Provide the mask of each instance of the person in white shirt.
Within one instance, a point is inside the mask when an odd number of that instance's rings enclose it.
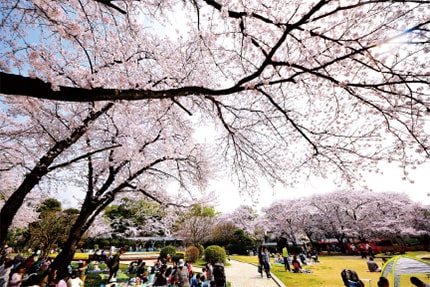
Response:
[[[75,271],[73,271],[71,276],[67,281],[67,287],[83,287],[83,281],[77,276],[77,272]]]
[[[19,267],[17,271],[13,273],[9,281],[8,286],[9,287],[20,287],[23,280],[22,279],[25,269],[23,266],[21,267]]]

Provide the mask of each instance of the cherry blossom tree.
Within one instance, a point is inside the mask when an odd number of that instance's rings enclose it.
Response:
[[[110,238],[113,231],[112,227],[111,227],[109,219],[103,216],[99,216],[94,219],[94,220],[92,224],[89,228],[87,233],[88,237],[93,238]]]
[[[258,214],[255,209],[250,206],[246,205],[241,205],[230,213],[221,214],[218,219],[221,222],[227,223],[231,223],[235,225],[237,229],[241,229],[250,235],[254,236],[256,232],[256,227],[258,220]]]
[[[172,236],[172,230],[177,219],[177,212],[174,212],[174,209],[149,200],[138,200],[135,198],[125,198],[122,198],[120,204],[107,207],[105,210],[104,216],[109,218],[111,228],[112,226],[111,236],[132,238],[135,237],[151,237],[155,236],[170,237]]]
[[[207,242],[211,236],[211,232],[214,226],[215,218],[217,214],[214,207],[196,204],[187,210],[183,210],[183,213],[179,215],[178,222],[177,222],[180,227],[178,229],[177,234],[184,239],[188,245],[192,245],[197,246],[201,245]]]
[[[23,203],[20,208],[13,217],[11,224],[11,229],[23,229],[28,227],[28,224],[36,220],[38,216],[38,214],[36,210],[42,199],[42,194],[35,193],[29,195],[25,198]],[[0,193],[0,208],[2,208],[10,196],[14,191],[15,187],[18,185],[16,181],[18,179],[13,169],[7,171],[1,171],[0,176],[2,183]]]
[[[221,141],[219,150],[241,184],[248,189],[255,186],[256,172],[272,179],[292,185],[311,174],[321,176],[339,174],[338,180],[352,183],[361,176],[361,170],[380,172],[376,164],[381,161],[398,161],[408,179],[409,168],[413,168],[429,158],[428,128],[429,98],[429,76],[425,62],[429,51],[428,14],[429,1],[344,1],[312,0],[287,2],[259,1],[121,1],[112,6],[106,1],[1,1],[3,35],[0,44],[1,93],[68,101],[130,100],[171,101],[191,115],[202,114],[217,127]],[[171,19],[181,19],[178,24]]]
[[[428,237],[430,237],[429,232],[430,234],[430,227],[428,223],[430,220],[430,208],[422,207],[423,206],[419,206],[415,207],[415,216],[412,216],[411,219],[410,224],[414,230],[417,230],[422,232],[426,232]]]
[[[375,193],[367,191],[340,190],[327,195],[315,195],[310,199],[310,203],[317,211],[320,215],[319,222],[326,232],[341,242],[346,236],[359,238],[363,240],[383,235],[388,236],[394,236],[401,233],[407,229],[413,234],[418,232],[413,232],[410,228],[411,219],[416,216],[415,210],[419,205],[414,203],[404,194],[388,192],[380,193]]]
[[[94,154],[88,154],[83,161],[77,162],[68,168],[67,177],[74,176],[84,195],[79,214],[71,229],[69,237],[53,264],[53,269],[66,270],[67,264],[72,258],[80,240],[90,227],[96,218],[113,202],[124,197],[152,201],[164,207],[171,205],[181,207],[189,205],[190,199],[197,197],[205,186],[210,169],[210,165],[205,161],[204,148],[192,142],[192,130],[189,122],[184,118],[180,108],[170,102],[164,102],[156,106],[149,102],[140,103],[126,103],[118,104],[95,124],[91,132],[85,135],[85,140],[82,144],[89,150],[104,150]],[[167,189],[171,181],[178,184],[181,197],[177,197]],[[106,146],[115,147],[106,150]]]
[[[303,236],[307,236],[311,239],[313,239],[315,230],[312,229],[315,223],[312,219],[312,211],[306,199],[298,199],[296,200],[282,200],[274,202],[268,207],[263,209],[264,214],[263,219],[269,224],[271,234],[276,238],[281,238],[286,240],[296,246],[301,240]]]
[[[6,139],[2,144],[1,178],[10,183],[4,186],[7,190],[8,195],[1,209],[0,216],[1,225],[0,232],[0,244],[3,245],[8,229],[19,209],[32,189],[42,183],[42,178],[49,173],[60,170],[64,167],[80,159],[80,157],[88,155],[88,151],[76,149],[70,153],[60,157],[87,132],[90,126],[103,114],[114,105],[110,103],[100,105],[100,109],[87,104],[79,105],[86,107],[80,110],[76,105],[68,105],[67,109],[57,103],[42,101],[27,100],[23,98],[17,99],[3,98],[4,109],[7,116],[1,130],[2,137]],[[98,152],[93,149],[90,153]]]
[[[100,213],[119,196],[136,193],[159,204],[185,206],[190,196],[197,199],[198,190],[205,185],[209,168],[201,147],[194,144],[191,139],[192,130],[189,121],[184,119],[180,108],[169,102],[163,102],[155,106],[150,102],[135,104],[116,104],[111,103],[89,104],[61,104],[50,102],[46,103],[22,99],[8,101],[7,107],[13,116],[7,118],[12,123],[14,118],[20,124],[5,126],[4,133],[8,140],[6,148],[15,149],[13,154],[22,159],[22,163],[4,163],[9,166],[3,172],[20,174],[21,182],[17,179],[15,189],[9,196],[1,211],[2,219],[2,229],[6,235],[8,227],[20,205],[18,199],[23,200],[34,187],[64,190],[71,184],[83,192],[84,196],[80,212],[73,224],[68,238],[54,265],[61,270],[65,270],[73,255],[79,241]],[[176,182],[183,194],[175,203],[166,188],[169,182]],[[21,172],[26,167],[31,173]],[[34,158],[40,158],[38,163]]]
[[[335,237],[340,243],[349,238],[364,240],[381,237],[388,237],[395,238],[405,236],[418,235],[428,232],[428,228],[420,224],[427,219],[426,212],[427,208],[410,200],[405,194],[390,192],[375,193],[370,191],[356,190],[339,190],[334,192],[318,194],[302,199],[278,201],[264,210],[263,220],[271,223],[271,232],[278,238],[285,237],[293,243],[298,242],[303,235],[307,236],[312,242]]]

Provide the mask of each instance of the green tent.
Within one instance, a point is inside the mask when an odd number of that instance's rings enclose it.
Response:
[[[423,281],[427,283],[430,281],[430,260],[424,260],[414,257],[407,256],[403,255],[399,255],[391,258],[383,265],[382,270],[382,276],[388,279],[391,287],[411,286],[410,279],[411,275],[419,278]]]

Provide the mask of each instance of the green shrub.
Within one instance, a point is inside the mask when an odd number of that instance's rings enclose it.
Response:
[[[191,246],[187,248],[185,255],[186,260],[188,261],[188,260],[194,263],[200,258],[200,253],[198,248],[194,246]]]
[[[222,247],[215,245],[211,245],[206,248],[204,254],[205,252],[205,261],[207,262],[211,262],[212,264],[217,263],[221,263],[225,264],[226,262],[226,255],[225,251]]]
[[[232,238],[226,248],[229,252],[229,254],[233,254],[248,255],[249,251],[251,251],[255,249],[256,245],[256,243],[254,239],[242,229],[238,229],[236,230],[235,230]]]
[[[199,257],[201,258],[204,254],[204,246],[200,244],[198,245],[199,251]]]
[[[169,255],[170,255],[173,260],[176,253],[176,247],[171,245],[168,245],[161,249],[160,254],[160,259],[163,260],[167,260]]]
[[[248,255],[250,250],[249,251],[248,247],[241,244],[235,243],[234,243],[227,245],[226,248],[229,252],[229,254],[247,255]]]
[[[172,256],[172,261],[177,262],[180,260],[178,259],[184,259],[184,254],[182,253],[175,253],[173,257]]]

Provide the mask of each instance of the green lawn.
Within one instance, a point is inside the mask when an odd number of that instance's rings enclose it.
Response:
[[[305,268],[303,269],[311,270],[313,273],[293,273],[284,271],[284,266],[279,264],[272,264],[272,273],[283,282],[286,286],[291,287],[316,286],[333,287],[344,287],[343,282],[340,274],[343,269],[350,269],[355,270],[358,274],[360,279],[370,279],[373,287],[377,286],[377,282],[381,274],[379,273],[368,272],[367,269],[366,260],[361,258],[360,256],[320,256],[320,263],[302,266]],[[258,260],[256,256],[231,256],[231,258],[242,261],[256,264]],[[410,252],[406,255],[413,256],[430,256],[430,252]],[[380,267],[383,261],[379,258],[374,259]],[[366,287],[370,286],[369,285],[367,280],[363,280]]]
[[[318,286],[331,287],[344,287],[340,274],[343,269],[351,269],[356,271],[361,279],[370,279],[373,287],[377,287],[377,282],[381,274],[368,272],[367,269],[366,260],[358,256],[320,256],[320,263],[304,266],[305,269],[313,271],[310,273],[293,273],[284,271],[284,266],[279,264],[272,264],[272,273],[288,287]],[[102,280],[108,275],[99,275],[87,274],[85,282],[85,287],[98,287],[102,284],[106,284],[106,280]],[[231,256],[231,258],[240,261],[257,264],[258,260],[256,256]],[[121,271],[118,277],[118,281],[127,283],[129,275],[124,273],[128,264],[121,264]],[[410,252],[406,255],[430,258],[430,252]],[[197,272],[204,266],[204,261],[199,261],[192,265]],[[381,266],[383,261],[379,258],[374,259]],[[370,286],[367,280],[363,280],[366,287]],[[104,270],[104,265],[99,266]],[[227,269],[229,264],[227,263]],[[90,270],[92,269],[90,265]]]

